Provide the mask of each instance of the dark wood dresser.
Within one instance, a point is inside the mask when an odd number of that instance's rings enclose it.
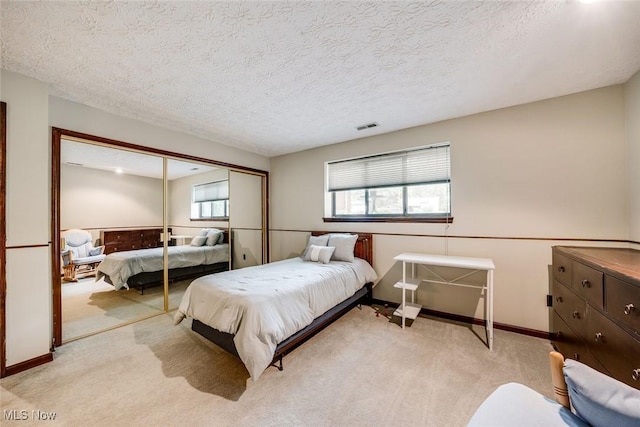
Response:
[[[101,231],[101,241],[105,248],[104,254],[109,254],[115,252],[130,250],[159,247],[164,246],[161,239],[163,228],[142,228],[138,229],[105,230]],[[175,242],[169,241],[170,245]],[[167,231],[171,232],[170,227]]]
[[[567,358],[577,360],[640,390],[640,251],[634,249],[556,246],[552,248],[553,266],[553,314],[552,341],[555,348]]]

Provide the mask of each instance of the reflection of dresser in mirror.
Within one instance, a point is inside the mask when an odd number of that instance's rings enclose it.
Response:
[[[161,247],[163,246],[162,235],[162,228],[143,228],[139,229],[125,229],[101,230],[101,241],[105,248],[104,254],[116,252],[139,249]],[[175,245],[175,240],[169,240],[169,246]],[[171,227],[167,230],[171,233]]]

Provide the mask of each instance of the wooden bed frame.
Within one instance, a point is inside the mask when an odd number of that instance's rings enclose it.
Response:
[[[373,283],[367,283],[348,299],[340,303],[317,318],[309,325],[278,344],[275,351],[271,366],[276,366],[281,372],[283,369],[283,357],[332,323],[355,306],[364,303],[370,305]],[[234,335],[217,330],[193,318],[192,325],[193,330],[228,352],[238,357],[238,353],[233,340]],[[369,233],[350,233],[359,235],[354,250],[354,255],[365,260],[373,266],[373,235]],[[326,231],[312,232],[313,236],[330,233]]]

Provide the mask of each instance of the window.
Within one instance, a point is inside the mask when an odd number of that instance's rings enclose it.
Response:
[[[330,204],[330,218],[324,219],[360,220],[364,221],[377,219],[428,220],[436,221],[443,220],[450,221],[450,148],[448,143],[431,146],[327,163],[327,200]]]
[[[228,180],[220,181],[194,185],[192,189],[191,219],[228,219],[229,213],[229,197]]]

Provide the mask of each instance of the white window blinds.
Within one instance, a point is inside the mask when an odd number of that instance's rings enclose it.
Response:
[[[328,191],[339,191],[372,188],[388,187],[447,182],[450,181],[450,148],[447,144],[359,158],[328,163]]]
[[[193,202],[195,203],[225,200],[229,198],[228,180],[213,182],[193,186]]]

